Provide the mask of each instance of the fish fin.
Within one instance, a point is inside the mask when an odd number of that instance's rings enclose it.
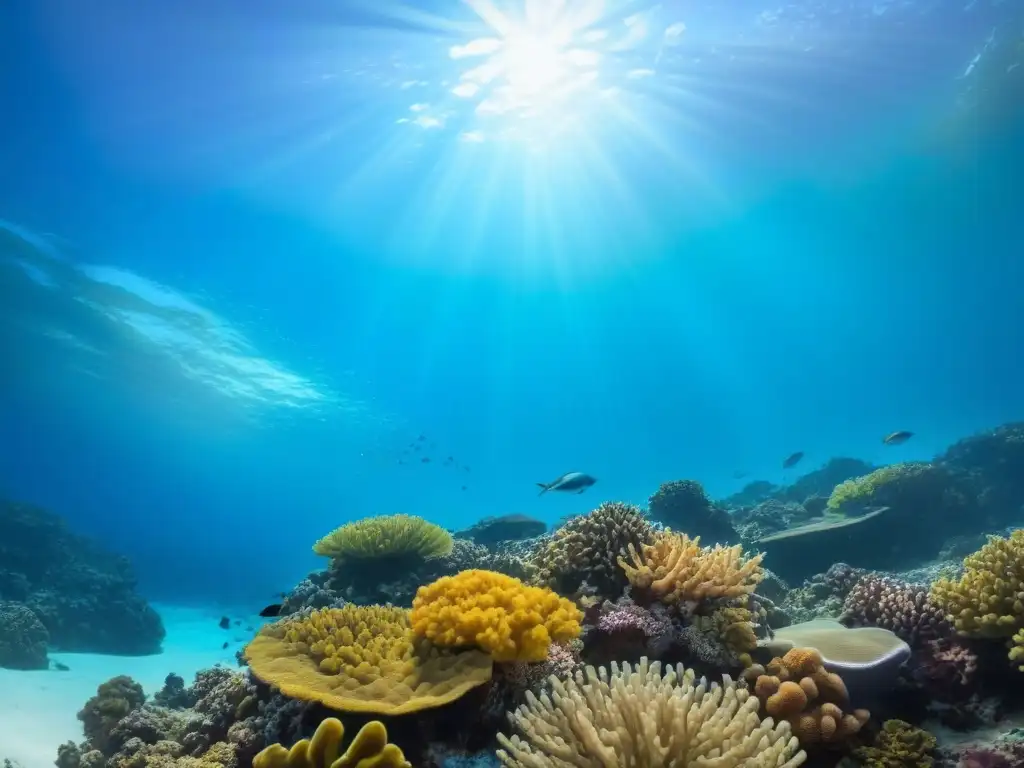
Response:
[[[545,483],[536,483],[536,485],[542,489],[538,495],[542,495],[550,489],[549,485]]]

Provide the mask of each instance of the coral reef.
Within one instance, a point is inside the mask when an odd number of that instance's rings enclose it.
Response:
[[[846,597],[841,621],[849,626],[876,626],[891,630],[912,646],[952,634],[952,629],[940,608],[930,600],[928,586],[905,583],[895,578],[874,574],[865,574],[855,584]]]
[[[339,609],[324,609],[267,625],[245,648],[245,656],[254,675],[292,698],[321,703],[338,711],[396,715],[437,707],[455,701],[471,689],[490,681],[492,674],[492,658],[477,650],[445,651],[414,635],[407,610],[390,607],[367,607],[347,605]]]
[[[15,669],[46,669],[49,664],[47,652],[49,633],[34,612],[24,605],[12,602],[0,602],[0,667]]]
[[[400,748],[388,742],[388,735],[384,724],[378,721],[372,721],[361,728],[343,754],[340,749],[344,736],[344,727],[339,719],[327,718],[321,722],[311,740],[301,740],[289,749],[279,744],[272,744],[259,753],[253,760],[253,768],[412,768]]]
[[[723,544],[737,542],[739,537],[726,510],[712,502],[699,482],[692,480],[682,480],[662,484],[650,498],[648,504],[649,515],[656,520],[678,531],[686,533],[692,537]]]
[[[612,664],[611,669],[589,667],[567,680],[552,679],[553,694],[537,697],[529,692],[526,702],[509,717],[516,732],[510,736],[499,734],[499,761],[509,768],[542,768],[568,765],[610,765],[677,766],[701,765],[707,756],[715,755],[714,765],[729,768],[796,768],[806,759],[786,725],[758,718],[758,700],[726,677],[720,685],[696,681],[692,672],[679,665],[662,670],[660,663],[642,659],[637,666]]]
[[[496,661],[545,661],[551,642],[565,643],[580,635],[582,614],[573,603],[546,588],[528,586],[510,576],[483,570],[469,570],[437,581],[420,589],[413,604],[410,620],[413,631],[437,645],[451,647],[477,647],[487,652]]]
[[[547,526],[544,522],[522,514],[510,514],[501,516],[484,518],[472,526],[458,533],[458,537],[472,540],[476,544],[488,547],[496,547],[506,542],[532,539],[542,535],[547,531]]]
[[[866,768],[932,768],[934,760],[932,755],[937,745],[935,737],[930,733],[901,720],[887,720],[872,745],[859,747],[853,750],[853,756]]]
[[[52,650],[130,655],[158,653],[165,633],[160,617],[135,591],[136,582],[128,561],[104,551],[96,543],[71,533],[60,518],[38,507],[0,500],[0,602],[8,612],[13,602],[27,608],[45,629],[49,646]],[[35,624],[22,612],[19,619],[27,627]],[[8,642],[0,629],[0,649]],[[38,638],[38,628],[32,628],[30,635]]]
[[[584,595],[616,600],[627,585],[626,577],[618,563],[619,557],[631,547],[642,547],[651,541],[653,528],[639,507],[615,502],[602,504],[588,514],[573,518],[557,529],[551,538],[539,548],[533,558],[538,569],[536,580],[563,595]]]

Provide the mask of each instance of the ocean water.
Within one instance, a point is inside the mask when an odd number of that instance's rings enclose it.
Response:
[[[873,462],[929,458],[962,436],[1014,419],[1023,411],[1024,149],[1020,69],[1024,3],[960,2],[439,2],[8,0],[0,8],[0,491],[39,504],[132,560],[147,598],[178,604],[262,604],[319,564],[310,543],[346,520],[405,511],[457,530],[484,516],[519,512],[553,522],[607,500],[643,502],[661,482],[689,476],[723,497],[755,477],[780,482],[841,455]],[[600,480],[583,496],[537,495],[536,485],[573,469]],[[899,428],[916,432],[903,447],[883,447],[881,436]],[[782,470],[785,456],[807,452],[798,469]]]

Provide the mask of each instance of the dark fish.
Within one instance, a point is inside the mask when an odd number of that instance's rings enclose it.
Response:
[[[432,458],[424,456],[426,457],[421,458],[421,463],[430,463]]]
[[[792,454],[786,458],[782,465],[784,469],[792,468],[802,460],[805,454],[801,450]]]
[[[231,625],[229,617],[222,616],[219,622],[219,627],[225,630],[229,629]]]
[[[266,618],[279,616],[282,608],[282,604],[272,604],[265,607],[260,611],[259,616]]]
[[[229,645],[229,643],[225,641],[222,646],[222,649],[227,649]]]
[[[66,665],[58,661],[54,661],[53,663],[55,671],[70,671],[70,668]]]
[[[234,622],[234,624],[235,626],[239,626],[241,623],[241,621],[236,619]]]
[[[582,493],[589,487],[596,483],[597,479],[585,473],[575,472],[571,472],[563,475],[549,483],[536,483],[541,489],[539,496],[549,491],[557,491]]]
[[[886,445],[895,446],[901,445],[913,437],[914,433],[906,430],[901,430],[892,433],[883,438],[882,442]]]

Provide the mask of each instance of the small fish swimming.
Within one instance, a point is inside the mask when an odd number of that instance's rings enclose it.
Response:
[[[259,614],[260,617],[269,618],[279,616],[282,608],[282,604],[271,604],[262,609]]]
[[[909,440],[915,434],[912,432],[904,430],[900,430],[892,433],[884,437],[882,441],[884,445],[896,446],[901,445]]]
[[[595,478],[585,473],[575,472],[571,472],[563,475],[549,483],[536,483],[541,489],[539,496],[549,491],[560,491],[565,492],[574,491],[577,493],[581,493],[598,481]]]
[[[782,465],[784,469],[792,468],[800,462],[805,455],[803,451],[797,451],[786,458]]]
[[[222,645],[222,649],[227,649],[229,646],[229,644],[226,640]]]
[[[225,616],[222,616],[219,622],[218,626],[222,629],[226,630],[230,629],[231,624],[229,618]]]

